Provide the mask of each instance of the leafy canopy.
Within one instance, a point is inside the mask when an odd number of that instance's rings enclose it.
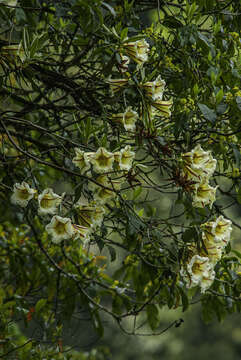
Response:
[[[233,249],[234,239],[239,236],[240,226],[236,220],[241,200],[240,174],[241,104],[240,8],[238,2],[206,0],[188,1],[127,1],[75,0],[63,1],[14,0],[0,2],[0,109],[1,153],[0,181],[1,191],[0,264],[1,356],[17,352],[19,359],[36,358],[51,358],[58,352],[60,358],[103,359],[106,349],[84,354],[71,351],[63,335],[67,324],[81,311],[87,313],[100,337],[103,333],[102,313],[108,313],[127,334],[160,333],[166,330],[159,327],[161,307],[172,309],[181,306],[185,312],[193,298],[202,303],[204,321],[211,321],[216,315],[220,321],[229,313],[240,311],[240,245]],[[38,325],[40,330],[29,337],[28,329]],[[147,23],[147,14],[156,17],[151,24]],[[169,326],[179,326],[182,320],[178,319]],[[20,319],[23,333],[16,327]],[[130,328],[125,319],[134,320]],[[149,329],[141,329],[148,322]]]

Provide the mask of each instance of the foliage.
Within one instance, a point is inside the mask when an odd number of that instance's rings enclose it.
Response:
[[[166,305],[170,310],[179,306],[186,311],[192,298],[201,302],[204,320],[223,319],[227,314],[240,311],[240,252],[229,242],[232,223],[234,239],[241,227],[234,219],[240,203],[240,160],[241,118],[240,21],[239,4],[228,1],[121,1],[81,0],[57,1],[20,0],[0,2],[1,140],[0,194],[1,198],[1,284],[0,297],[1,315],[1,355],[16,351],[20,359],[28,358],[31,351],[33,358],[52,358],[54,351],[65,359],[102,359],[106,350],[89,354],[73,353],[63,339],[64,328],[81,312],[88,315],[100,337],[103,333],[102,311],[111,316],[126,334],[140,334],[143,323],[142,312],[152,334],[160,334],[166,330],[160,327],[160,309]],[[143,19],[147,11],[157,11],[157,19],[148,26]],[[133,319],[132,329],[125,328],[125,318]],[[178,319],[168,326],[180,326],[182,320]],[[18,321],[24,335],[17,328]]]

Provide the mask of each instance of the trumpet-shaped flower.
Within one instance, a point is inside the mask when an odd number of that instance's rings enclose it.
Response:
[[[189,179],[197,180],[197,178],[201,179],[204,178],[208,179],[212,176],[215,170],[217,161],[212,156],[210,152],[211,151],[204,151],[199,144],[194,148],[194,149],[189,152],[182,154],[182,158],[184,162],[184,171],[188,176]]]
[[[205,247],[205,250],[202,250],[201,256],[207,256],[209,259],[211,263],[215,265],[221,258],[222,256],[222,251],[223,247],[219,244],[216,243],[215,238],[208,230],[202,232],[202,240]]]
[[[97,205],[95,205],[95,211],[92,215],[93,227],[97,226],[101,226],[105,212],[105,211],[104,207]]]
[[[205,293],[207,289],[208,290],[209,289],[213,282],[215,278],[215,271],[212,269],[210,269],[207,275],[206,273],[202,278],[200,284],[201,289],[201,293]]]
[[[110,171],[112,171],[113,167],[114,157],[113,153],[107,151],[105,148],[101,147],[97,150],[97,152],[93,154],[90,158],[90,162],[93,164],[93,168],[96,173],[104,173]]]
[[[104,208],[94,204],[90,204],[86,205],[86,204],[77,203],[75,207],[77,212],[78,219],[78,223],[86,227],[91,227],[100,226],[102,222],[104,213],[105,213]]]
[[[54,214],[57,212],[57,208],[60,204],[65,194],[65,192],[62,196],[55,194],[51,188],[46,188],[38,197],[39,208],[38,213],[41,214]]]
[[[84,242],[89,240],[89,237],[90,229],[91,228],[80,225],[74,224],[72,225],[74,230],[73,240],[82,239],[80,240],[84,241]]]
[[[122,181],[118,179],[112,179],[107,175],[101,175],[96,178],[96,180],[97,184],[91,183],[93,184],[89,185],[89,189],[94,192],[94,200],[98,203],[104,204],[106,201],[114,197],[115,196],[115,192],[116,190],[120,190]]]
[[[182,154],[182,157],[184,161],[191,165],[193,169],[197,170],[199,169],[203,169],[203,167],[210,159],[210,151],[204,151],[201,147],[199,143],[194,149],[189,152]]]
[[[206,162],[204,167],[203,170],[204,173],[207,178],[210,178],[213,174],[216,168],[217,162],[217,160],[215,159],[211,158],[207,161],[209,162]]]
[[[201,291],[204,292],[206,291],[208,287],[210,287],[213,281],[215,274],[213,270],[213,265],[209,260],[208,256],[204,256],[194,255],[190,260],[188,264],[186,269],[182,268],[180,272],[188,288],[191,288],[196,286],[199,285],[201,286]]]
[[[134,112],[131,107],[128,107],[124,113],[120,113],[112,115],[113,120],[116,120],[122,123],[126,131],[135,131],[136,127],[135,124],[138,118],[138,114],[135,110]]]
[[[133,42],[128,42],[123,44],[122,47],[127,55],[135,61],[138,65],[142,65],[144,62],[148,61],[149,45],[144,39]]]
[[[113,79],[109,78],[109,79],[105,81],[110,85],[111,94],[113,95],[117,92],[121,90],[121,88],[125,86],[125,84],[126,86],[129,80],[127,79]]]
[[[94,197],[95,201],[101,203],[99,204],[104,204],[109,200],[115,196],[115,193],[112,191],[104,188],[100,188],[94,195]]]
[[[151,104],[156,110],[156,115],[167,117],[170,117],[171,115],[171,113],[170,109],[172,105],[172,102],[170,101],[164,101],[157,99],[156,101],[151,103]]]
[[[216,244],[216,245],[221,247],[225,247],[230,240],[230,237],[232,229],[232,223],[230,220],[226,219],[222,216],[219,216],[216,220],[216,221],[209,222],[202,224],[203,233],[203,237],[208,237],[209,239],[212,238],[212,243]]]
[[[122,54],[120,54],[121,62],[119,65],[120,71],[123,73],[127,71],[128,71],[128,66],[130,61],[129,57]]]
[[[213,222],[212,227],[212,234],[216,235],[215,236],[215,241],[218,243],[224,243],[225,245],[229,242],[232,229],[232,223],[230,220],[226,219],[222,216],[219,216],[216,221]]]
[[[76,155],[72,160],[75,165],[81,170],[81,174],[82,173],[86,171],[90,168],[90,162],[89,160],[91,155],[95,153],[86,153],[80,149],[79,148],[75,148],[75,151]]]
[[[115,153],[115,158],[118,163],[119,169],[128,171],[131,169],[135,154],[132,150],[131,152],[131,148],[128,144],[124,149],[122,149],[118,152]]]
[[[14,204],[16,204],[22,207],[26,207],[27,206],[29,201],[33,198],[35,193],[36,193],[36,190],[31,188],[30,187],[27,183],[23,181],[21,184],[19,183],[14,184],[14,186],[13,193],[11,197],[11,202]]]
[[[143,84],[142,86],[144,89],[147,96],[151,97],[153,101],[160,100],[162,100],[164,89],[166,84],[164,80],[162,80],[160,74],[156,79],[155,81],[151,82],[150,81]]]
[[[71,238],[75,236],[75,230],[71,222],[71,218],[64,218],[57,215],[56,215],[52,218],[50,223],[46,225],[46,230],[52,237],[52,242],[57,244],[64,240]]]
[[[195,184],[194,187],[194,192],[193,201],[192,203],[194,207],[203,207],[209,205],[210,207],[211,208],[214,201],[215,201],[216,197],[216,190],[218,186],[215,187],[215,188],[211,186],[205,181],[203,181],[203,182]]]

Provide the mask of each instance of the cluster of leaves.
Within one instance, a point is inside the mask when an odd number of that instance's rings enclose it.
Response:
[[[63,346],[59,345],[65,321],[82,311],[89,314],[98,333],[102,336],[103,328],[100,313],[105,312],[115,319],[122,330],[132,334],[140,332],[139,314],[144,311],[150,327],[156,334],[163,332],[159,327],[159,309],[164,306],[171,308],[181,306],[185,312],[194,293],[186,290],[180,278],[180,267],[188,261],[190,244],[204,249],[199,225],[221,215],[231,219],[238,231],[240,227],[232,217],[241,201],[240,180],[241,98],[240,87],[240,18],[238,2],[205,0],[191,1],[121,1],[81,0],[57,1],[20,0],[0,2],[0,62],[1,96],[0,115],[1,149],[0,155],[1,219],[4,223],[1,233],[1,299],[3,332],[0,351],[6,353],[22,345],[36,344],[33,351],[37,351],[40,343],[53,344],[63,353]],[[88,183],[95,180],[94,174],[77,172],[72,161],[76,147],[88,152],[95,152],[100,146],[114,152],[128,145],[135,149],[136,159],[131,170],[123,173],[126,185],[116,192],[116,197],[105,205],[106,213],[102,226],[93,233],[87,249],[72,241],[64,241],[59,246],[52,243],[39,219],[35,203],[30,201],[26,209],[21,209],[9,204],[13,186],[17,182],[26,181],[40,191],[51,186],[57,192],[66,191],[67,204],[75,204],[82,196],[91,199]],[[241,279],[238,271],[241,255],[237,250],[231,254],[230,244],[223,259],[216,265],[216,278],[211,289],[201,296],[195,288],[197,300],[202,301],[204,318],[210,321],[216,314],[220,320],[228,313],[240,311],[240,293]],[[218,160],[217,169],[212,180],[218,187],[217,200],[212,208],[193,208],[188,181],[182,176],[180,160],[181,154],[191,150],[199,143]],[[128,85],[112,96],[107,78],[123,78],[119,49],[128,36],[132,42],[145,38],[150,44],[150,55],[143,68],[131,62],[127,71]],[[160,74],[167,84],[166,98],[174,100],[170,120],[157,115],[152,121],[145,121],[146,101],[141,84],[154,80]],[[6,341],[9,337],[8,325],[22,320],[29,326],[34,320],[41,325],[42,333],[38,336],[32,335],[31,340]],[[129,105],[140,114],[134,131],[129,132],[112,120],[112,115],[124,112]],[[157,21],[147,27],[141,19],[151,8],[158,9]],[[129,331],[124,327],[123,320],[130,317],[134,319],[134,330]],[[166,201],[172,204],[168,211],[162,209]],[[69,216],[75,216],[70,206]]]

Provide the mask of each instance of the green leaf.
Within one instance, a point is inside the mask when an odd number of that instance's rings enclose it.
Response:
[[[178,287],[179,291],[181,295],[182,301],[182,310],[183,312],[187,310],[189,306],[189,302],[188,297],[184,290],[180,287]]]
[[[241,203],[241,187],[240,187],[237,193],[237,200],[240,205]]]
[[[38,315],[40,312],[45,306],[47,302],[47,299],[41,299],[36,303],[35,310]]]
[[[212,122],[215,122],[216,118],[217,118],[216,113],[214,110],[210,109],[207,105],[198,103],[198,106],[200,110],[205,118],[206,119]]]
[[[107,3],[103,1],[102,4],[102,5],[108,9],[111,13],[113,16],[114,17],[116,17],[116,13],[113,7],[111,6]]]
[[[158,309],[156,305],[155,305],[149,304],[146,309],[147,313],[147,316],[148,322],[152,330],[155,330],[158,326],[160,321],[159,318],[158,313]]]
[[[218,104],[222,101],[224,93],[223,94],[223,89],[221,89],[217,92],[216,97],[216,103]]]
[[[109,245],[107,246],[111,257],[111,262],[115,261],[116,259],[116,250],[111,246]]]

